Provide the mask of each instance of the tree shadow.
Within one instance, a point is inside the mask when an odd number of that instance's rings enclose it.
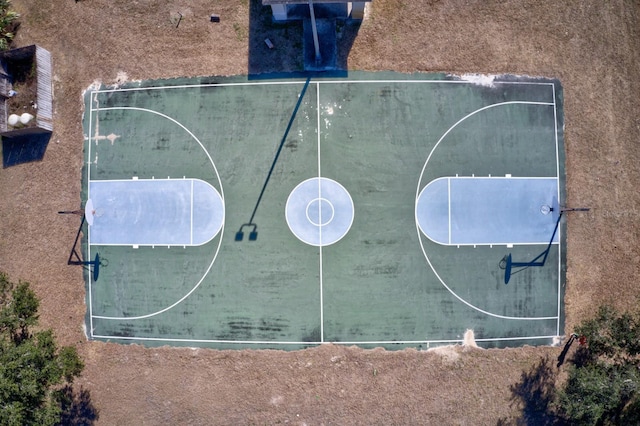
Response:
[[[588,346],[584,346],[580,345],[575,351],[570,361],[576,368],[580,368],[584,367],[589,364],[595,363],[598,357],[589,350]]]
[[[348,19],[338,23],[337,32],[337,63],[338,69],[344,70],[348,70],[348,57],[360,29],[362,22],[361,20],[352,20]]]
[[[497,425],[508,425],[508,424],[545,426],[549,425],[564,425],[564,422],[554,414],[552,407],[555,383],[557,374],[552,361],[548,357],[544,357],[528,371],[523,372],[518,383],[514,384],[510,388],[512,394],[510,402],[523,408],[519,417],[510,419],[503,418],[498,421]]]
[[[56,396],[61,410],[61,416],[60,425],[69,425],[73,426],[88,425],[92,425],[98,420],[99,416],[98,410],[93,404],[91,400],[90,392],[80,386],[79,391],[75,391],[72,385],[67,385],[59,391]]]

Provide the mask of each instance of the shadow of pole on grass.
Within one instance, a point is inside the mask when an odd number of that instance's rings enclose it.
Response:
[[[500,419],[497,424],[502,425],[514,424],[523,425],[559,425],[563,424],[562,420],[555,415],[551,405],[553,398],[557,371],[552,361],[548,357],[544,357],[528,371],[523,372],[519,381],[510,387],[511,393],[511,403],[521,407],[521,413],[519,417],[514,419]]]

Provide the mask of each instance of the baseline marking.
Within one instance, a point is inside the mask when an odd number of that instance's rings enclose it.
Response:
[[[90,106],[89,115],[87,151],[87,199],[90,199],[90,189],[91,157],[91,148],[92,144],[91,133],[93,122],[93,108],[92,106],[94,99],[95,94],[96,103],[98,108],[97,97],[94,92],[89,92],[89,102]],[[93,323],[92,290],[92,277],[90,273],[88,277],[89,317],[89,328],[88,332],[93,338],[93,332],[94,328]],[[87,254],[89,259],[91,259],[91,247],[89,243],[91,234],[90,227],[87,227]],[[98,119],[98,113],[96,113],[96,119]]]
[[[562,256],[562,228],[560,225],[557,230],[558,234],[558,254],[559,258],[558,267],[558,284],[557,313],[558,317],[557,324],[557,333],[560,333],[561,303]],[[556,145],[556,167],[558,179],[558,198],[556,199],[560,200],[560,160],[558,134],[558,123],[556,99],[555,87],[555,83],[552,83],[553,102],[554,106],[553,110],[554,114],[554,125]]]

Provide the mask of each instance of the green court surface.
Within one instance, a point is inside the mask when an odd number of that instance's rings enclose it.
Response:
[[[488,78],[443,75],[350,72],[348,78],[301,78],[250,80],[243,76],[132,82],[119,87],[90,87],[84,94],[85,161],[82,201],[92,203],[84,230],[83,257],[92,260],[98,252],[102,262],[97,281],[86,273],[88,338],[125,343],[221,348],[272,348],[290,350],[328,343],[395,349],[431,347],[462,342],[466,330],[473,330],[478,346],[489,347],[555,344],[564,329],[565,224],[559,212],[565,201],[562,90],[558,81],[511,76]],[[545,265],[513,269],[509,283],[505,285],[505,258],[510,253],[514,262],[529,262],[548,249]],[[220,204],[197,201],[203,193]]]

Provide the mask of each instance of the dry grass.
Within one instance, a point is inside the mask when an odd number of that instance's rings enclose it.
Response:
[[[244,0],[71,0],[14,0],[14,7],[24,18],[15,43],[19,46],[37,43],[52,52],[54,61],[55,131],[43,161],[0,170],[0,268],[13,277],[31,281],[42,300],[41,323],[53,329],[64,344],[76,344],[87,365],[81,384],[90,391],[102,424],[275,424],[279,423],[308,424],[494,424],[517,413],[509,387],[543,355],[557,356],[559,348],[521,348],[504,350],[448,349],[443,353],[408,350],[397,352],[328,346],[297,352],[261,351],[222,351],[139,347],[86,341],[82,329],[85,312],[82,271],[65,265],[70,243],[75,236],[77,222],[55,214],[61,208],[79,208],[83,142],[81,92],[95,80],[114,82],[121,71],[133,79],[293,70],[300,66],[300,29],[271,24],[257,2]],[[594,312],[599,303],[610,302],[623,309],[638,302],[637,280],[640,265],[638,136],[640,132],[640,7],[635,0],[592,0],[561,2],[554,0],[444,0],[420,1],[376,0],[356,35],[342,38],[349,69],[505,73],[558,77],[564,85],[568,200],[570,205],[591,207],[590,213],[568,215],[567,330]],[[269,51],[263,41],[267,35],[277,47]],[[212,12],[222,16],[217,25],[207,19]],[[179,10],[184,16],[177,29],[174,17]]]

